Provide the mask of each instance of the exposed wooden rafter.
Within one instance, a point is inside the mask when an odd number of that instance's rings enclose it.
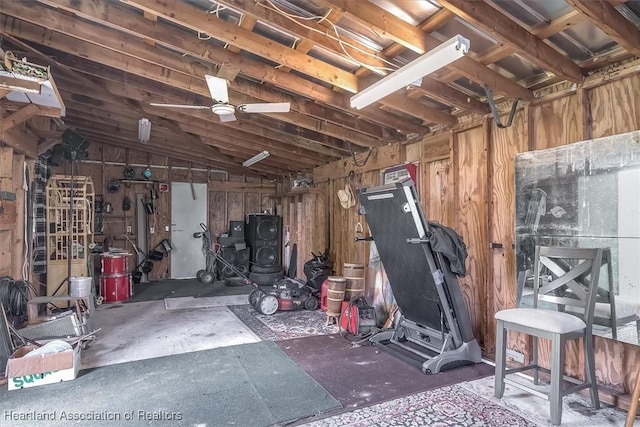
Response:
[[[640,32],[638,28],[621,15],[610,2],[599,0],[582,1],[578,0],[567,0],[568,3],[589,19],[598,27],[628,51],[636,56],[640,56]]]
[[[482,1],[446,0],[440,0],[440,4],[461,18],[482,30],[500,42],[510,46],[523,56],[542,68],[551,71],[556,75],[569,81],[577,83],[581,82],[584,78],[582,71],[579,66],[556,50],[503,14]]]

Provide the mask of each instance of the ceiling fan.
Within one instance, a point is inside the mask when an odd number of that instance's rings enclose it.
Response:
[[[238,120],[233,112],[238,111],[245,113],[272,113],[289,112],[290,108],[290,103],[264,103],[242,104],[235,106],[229,103],[228,92],[227,88],[228,80],[210,75],[205,75],[206,82],[214,104],[210,106],[203,106],[176,104],[150,103],[151,106],[202,110],[210,109],[214,114],[219,116],[221,122],[228,122]]]

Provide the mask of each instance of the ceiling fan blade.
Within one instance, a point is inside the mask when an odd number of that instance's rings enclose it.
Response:
[[[151,106],[162,107],[178,108],[189,109],[203,109],[208,110],[212,108],[209,106],[183,105],[185,104],[172,104],[154,103],[150,103]]]
[[[232,113],[230,114],[219,115],[220,121],[223,122],[229,122],[237,120],[236,116]]]
[[[210,75],[205,75],[205,77],[208,88],[211,95],[212,99],[218,103],[229,103],[227,85],[227,80],[217,77]]]
[[[290,103],[257,103],[255,104],[243,104],[238,106],[237,110],[247,113],[258,113],[289,112],[290,110]]]

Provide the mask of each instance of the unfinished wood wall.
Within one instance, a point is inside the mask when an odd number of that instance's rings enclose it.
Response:
[[[382,147],[364,167],[354,167],[349,159],[317,168],[313,178],[325,188],[330,206],[330,249],[340,275],[342,262],[368,261],[368,256],[353,241],[355,223],[364,221],[353,207],[348,212],[338,206],[337,190],[343,187],[348,173],[353,170],[364,185],[377,185],[380,181],[380,170],[404,162],[417,162],[419,173],[418,188],[422,206],[428,218],[453,227],[465,238],[469,254],[467,262],[468,276],[460,280],[463,294],[468,305],[474,331],[485,355],[492,358],[495,353],[495,311],[515,306],[514,155],[525,151],[555,147],[583,140],[640,129],[640,74],[634,74],[616,81],[602,81],[600,85],[540,100],[519,110],[511,127],[500,130],[491,118],[467,121],[464,127],[426,138],[419,143],[405,146],[393,145]],[[618,393],[628,393],[635,378],[636,367],[640,362],[640,347],[596,337],[597,380]],[[568,351],[567,371],[576,374],[584,364],[575,346]],[[529,355],[529,343],[523,336],[509,335],[510,347]]]
[[[25,246],[24,242],[25,222],[25,193],[23,189],[23,176],[25,163],[29,170],[30,176],[33,176],[33,161],[25,161],[25,156],[15,153],[11,147],[0,147],[0,205],[0,276],[10,276],[16,279],[29,279],[30,272],[23,276],[23,267],[25,259]]]
[[[77,174],[92,177],[96,193],[103,195],[104,202],[110,202],[114,211],[104,215],[104,236],[96,236],[96,241],[102,241],[106,235],[111,239],[113,246],[134,250],[124,237],[125,234],[132,242],[137,243],[136,194],[148,195],[153,185],[145,183],[121,183],[119,192],[109,193],[106,188],[111,179],[124,179],[124,167],[132,167],[136,173],[135,180],[142,180],[142,171],[148,166],[152,172],[152,180],[166,183],[179,182],[208,183],[209,226],[215,236],[228,231],[229,220],[244,220],[244,214],[258,212],[273,208],[269,194],[275,194],[275,185],[271,183],[262,183],[259,177],[235,175],[208,169],[201,165],[141,151],[92,143],[89,147],[89,158],[79,163]],[[155,202],[155,212],[147,217],[148,223],[146,234],[149,249],[153,248],[164,239],[170,239],[171,213],[171,191],[159,194]],[[161,261],[155,261],[153,270],[148,277],[152,280],[170,277],[170,258],[166,257]],[[54,173],[70,174],[70,163],[66,162],[59,167],[54,168]],[[132,208],[128,211],[122,210],[122,203],[125,196],[129,197]]]

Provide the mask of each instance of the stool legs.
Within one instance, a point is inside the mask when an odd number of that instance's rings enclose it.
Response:
[[[505,383],[504,385],[506,353],[506,332],[504,326],[503,321],[497,320],[496,343],[496,353],[495,376],[495,385],[494,390],[496,398],[502,398],[504,393]]]
[[[562,416],[563,384],[564,358],[565,349],[564,346],[564,341],[559,334],[554,334],[551,341],[552,342],[551,361],[551,388],[549,397],[550,405],[550,417],[553,425],[560,425]]]
[[[599,397],[597,387],[597,382],[595,374],[595,358],[593,344],[593,334],[589,334],[583,339],[584,345],[586,376],[586,380],[590,382],[590,393],[593,409],[599,409],[600,407]]]
[[[636,417],[639,404],[640,394],[640,366],[637,371],[636,381],[628,413],[625,425],[625,427],[633,427],[634,421]]]

